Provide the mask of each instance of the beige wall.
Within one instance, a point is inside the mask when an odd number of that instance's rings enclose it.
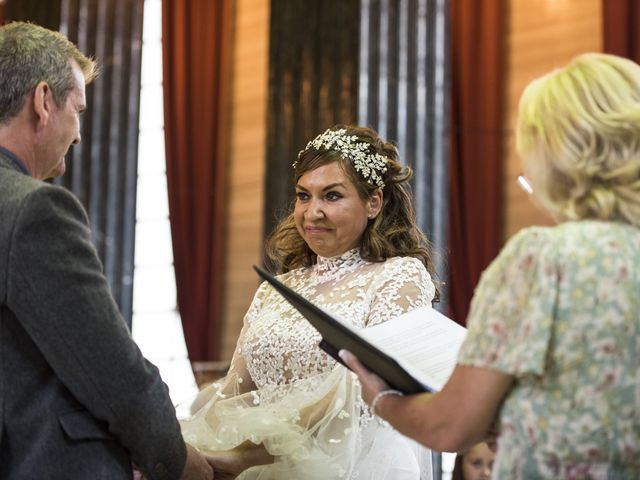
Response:
[[[269,0],[236,0],[232,78],[230,162],[227,220],[226,271],[225,275],[221,359],[230,359],[242,324],[242,319],[250,304],[253,294],[259,283],[258,278],[250,266],[260,263],[262,243],[262,227],[265,153],[266,147],[266,118],[268,75],[268,38]]]
[[[524,88],[530,80],[556,67],[563,65],[576,54],[589,51],[602,51],[601,0],[509,0],[509,9],[507,29],[505,112],[505,134],[503,146],[505,153],[505,163],[503,183],[504,202],[503,215],[505,229],[504,236],[505,240],[523,227],[536,224],[550,224],[551,220],[531,203],[527,196],[518,186],[515,179],[521,172],[520,161],[515,152],[514,126],[516,121],[518,100]]]
[[[262,246],[262,228],[268,72],[268,42],[269,0],[236,0],[232,79],[230,162],[226,271],[225,282],[224,324],[222,334],[222,359],[230,359],[244,316],[259,281],[250,266],[259,263]],[[517,101],[525,85],[533,78],[566,62],[577,53],[601,50],[601,0],[509,0],[507,31],[504,150],[506,162],[504,170],[504,198],[503,211],[506,239],[524,226],[549,223],[547,217],[530,203],[526,195],[518,188],[515,179],[522,169],[514,150],[513,127],[516,119]]]

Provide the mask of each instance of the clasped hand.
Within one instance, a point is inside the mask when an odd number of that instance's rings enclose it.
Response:
[[[246,441],[232,450],[218,451],[203,451],[202,453],[210,466],[214,469],[216,480],[227,480],[234,479],[243,471],[253,466],[269,464],[273,462],[273,456],[268,453],[262,444],[257,445],[249,441]]]

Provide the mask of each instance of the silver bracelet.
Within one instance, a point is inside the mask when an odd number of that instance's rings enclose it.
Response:
[[[403,396],[403,393],[397,390],[393,389],[387,389],[389,390],[384,390],[377,393],[371,403],[370,407],[371,413],[375,416],[380,416],[376,411],[377,405],[383,397],[390,395]]]

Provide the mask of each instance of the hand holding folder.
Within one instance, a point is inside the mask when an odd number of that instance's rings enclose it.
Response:
[[[360,329],[346,323],[335,316],[312,303],[259,267],[253,266],[257,273],[292,304],[322,335],[321,348],[339,362],[343,363],[338,354],[339,350],[346,349],[358,357],[363,365],[386,381],[390,386],[404,393],[434,392],[440,390],[455,367],[457,352],[466,334],[466,329],[430,307],[417,309],[377,326],[365,329]]]

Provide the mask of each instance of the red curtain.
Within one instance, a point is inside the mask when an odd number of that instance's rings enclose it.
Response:
[[[498,253],[502,243],[501,200],[502,144],[502,118],[504,34],[504,2],[500,0],[469,1],[465,0],[452,0],[451,5],[451,66],[450,191],[449,232],[449,289],[450,315],[458,322],[464,325],[475,286],[481,273]]]
[[[219,340],[217,334],[221,312],[223,263],[225,177],[226,173],[228,113],[231,11],[231,0],[163,0],[163,64],[166,154],[169,204],[177,288],[177,301],[182,320],[190,361],[217,360]]]
[[[603,46],[605,52],[629,58],[640,63],[640,5],[637,0],[602,0],[603,16]]]

